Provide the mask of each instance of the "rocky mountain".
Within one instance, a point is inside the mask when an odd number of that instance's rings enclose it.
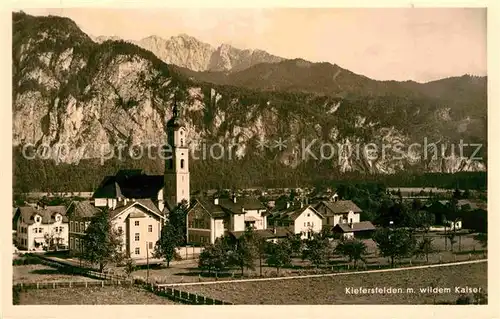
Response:
[[[404,171],[456,172],[486,170],[486,161],[477,161],[450,154],[450,145],[461,141],[486,144],[486,79],[466,76],[424,84],[409,82],[378,82],[329,64],[314,64],[300,60],[255,65],[244,70],[217,77],[237,80],[215,80],[202,77],[209,73],[193,72],[167,64],[150,51],[123,41],[95,42],[70,19],[53,16],[36,17],[20,13],[13,13],[13,146],[15,150],[15,184],[30,188],[50,188],[63,170],[72,183],[87,183],[79,189],[89,188],[105,174],[123,164],[147,168],[153,173],[161,173],[163,162],[157,157],[137,157],[137,151],[153,145],[160,146],[165,142],[164,123],[170,118],[175,95],[186,123],[188,136],[193,150],[192,173],[193,183],[201,188],[233,185],[238,182],[247,186],[279,181],[302,183],[331,178],[350,172],[377,173],[392,173]],[[427,156],[425,140],[448,146],[445,156]],[[364,147],[371,143],[390,146],[375,157],[366,155]],[[27,156],[20,151],[34,148],[38,150],[51,149],[48,153],[41,152]],[[176,44],[180,47],[191,38],[182,35]],[[197,57],[202,57],[208,48],[200,44]],[[487,157],[484,146],[476,156]],[[412,143],[421,143],[420,147],[409,148]],[[187,57],[175,57],[184,61],[192,61]],[[464,153],[470,155],[474,149],[468,148]],[[221,146],[226,151],[219,157]],[[215,152],[212,146],[219,143]]]
[[[242,50],[231,46],[227,44],[223,44],[216,48],[193,37],[186,34],[180,34],[180,35],[165,39],[155,35],[144,38],[138,41],[126,40],[124,41],[135,44],[147,50],[152,52],[165,63],[174,65],[196,71],[223,72],[232,72],[239,71],[260,63],[276,63],[284,60],[283,58],[275,56],[261,50]],[[91,38],[96,42],[101,43],[108,40],[117,41],[123,40],[115,36],[109,37],[101,36]]]

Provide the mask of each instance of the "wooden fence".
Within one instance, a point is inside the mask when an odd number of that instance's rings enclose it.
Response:
[[[47,256],[38,256],[43,263],[49,266],[60,269],[63,272],[72,274],[77,275],[85,276],[98,279],[113,281],[126,281],[129,279],[114,273],[108,272],[103,272],[103,273],[89,269],[82,268],[60,261],[56,261]]]
[[[179,290],[171,287],[167,287],[163,286],[154,285],[150,288],[155,294],[166,297],[174,301],[180,302],[185,304],[200,305],[233,305],[233,303],[228,302],[216,299],[210,298],[200,295]]]
[[[15,283],[12,287],[17,288],[24,290],[31,289],[45,289],[68,288],[81,288],[94,287],[117,286],[132,286],[133,284],[132,280],[104,280],[102,281],[65,281],[43,282]]]

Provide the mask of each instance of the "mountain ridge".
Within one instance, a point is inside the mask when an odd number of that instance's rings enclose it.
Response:
[[[331,178],[351,172],[367,174],[391,174],[399,172],[450,172],[486,170],[487,157],[486,148],[482,150],[483,162],[456,157],[414,160],[413,156],[423,155],[419,150],[399,158],[392,153],[383,158],[371,159],[353,154],[328,160],[305,157],[302,142],[318,141],[310,150],[318,155],[321,150],[321,143],[358,145],[402,142],[406,145],[424,140],[458,143],[460,139],[486,144],[486,94],[485,79],[458,78],[423,86],[403,82],[381,83],[333,65],[321,68],[313,64],[288,60],[269,64],[277,74],[292,74],[297,68],[314,70],[298,78],[286,78],[282,82],[273,80],[281,88],[267,91],[255,83],[263,68],[261,64],[233,73],[248,81],[239,86],[192,79],[179,67],[165,63],[153,53],[137,45],[122,41],[107,41],[96,43],[69,19],[57,17],[35,17],[24,14],[13,14],[13,146],[16,150],[30,144],[35,146],[64,144],[69,148],[66,157],[51,157],[50,162],[59,162],[62,166],[48,166],[49,160],[29,160],[16,151],[14,177],[17,187],[35,187],[41,183],[55,183],[50,179],[65,165],[78,165],[86,160],[103,167],[94,171],[95,176],[70,176],[70,182],[100,178],[98,174],[109,172],[121,165],[148,168],[151,173],[163,173],[163,162],[159,159],[124,160],[103,158],[103,149],[113,149],[123,142],[128,147],[136,145],[162,145],[165,140],[165,123],[172,115],[173,98],[175,94],[187,126],[187,137],[191,140],[224,145],[237,145],[232,158],[196,160],[191,161],[193,183],[202,187],[251,181],[257,184],[269,181],[296,181],[302,183]],[[283,150],[274,147],[259,149],[259,141],[273,142],[281,138],[288,142]],[[330,93],[331,77],[341,70],[337,78],[342,87]]]

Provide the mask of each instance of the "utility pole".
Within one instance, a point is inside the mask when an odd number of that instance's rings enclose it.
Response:
[[[146,247],[147,257],[146,255],[147,263],[147,277],[146,282],[149,283],[149,250],[148,246],[149,244],[146,240]]]

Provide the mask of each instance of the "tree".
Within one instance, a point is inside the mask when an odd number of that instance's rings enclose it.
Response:
[[[179,238],[179,244],[186,243],[186,213],[188,206],[187,200],[182,200],[169,214],[168,219],[169,223],[173,226],[173,228],[177,234],[176,233],[176,238]]]
[[[124,257],[119,251],[122,245],[122,233],[119,231],[112,225],[107,209],[103,209],[93,216],[83,238],[83,245],[82,258],[93,264],[98,264],[101,272],[103,271],[107,264],[114,262],[118,262]]]
[[[166,221],[163,225],[161,230],[160,239],[155,243],[154,254],[155,258],[163,258],[167,263],[167,269],[170,265],[170,263],[177,255],[176,248],[182,243],[183,239],[182,235],[174,227],[170,222],[171,221]]]
[[[317,235],[312,238],[305,241],[305,248],[303,251],[304,259],[307,259],[317,268],[328,260],[330,248],[329,240],[327,239],[321,238]]]
[[[433,239],[429,237],[423,237],[422,240],[417,243],[416,255],[420,257],[421,256],[425,256],[427,262],[429,262],[429,254],[430,254],[436,251],[436,250],[433,244]]]
[[[456,237],[456,233],[454,229],[453,230],[447,233],[446,237],[450,242],[450,248],[453,253],[453,246],[456,242],[457,241]]]
[[[367,253],[367,246],[362,240],[354,239],[345,239],[340,241],[336,247],[334,251],[335,253],[347,258],[348,258],[349,262],[353,262],[355,267],[357,266],[357,262],[361,260],[361,261],[365,261],[364,257]]]
[[[135,262],[132,258],[128,257],[125,262],[125,267],[124,269],[127,276],[128,277],[130,277],[132,273],[136,270],[136,266]]]
[[[270,243],[267,247],[268,252],[267,257],[267,263],[268,265],[276,267],[277,270],[277,274],[279,274],[279,269],[283,267],[289,265],[291,262],[291,254],[292,250],[289,242],[285,240],[282,240],[277,243]]]
[[[428,233],[430,229],[435,223],[435,215],[432,213],[425,211],[419,210],[416,214],[415,219],[416,217],[416,226],[420,228],[424,229],[425,232]]]
[[[415,238],[411,232],[405,229],[401,228],[391,229],[385,228],[381,228],[376,231],[373,237],[373,239],[376,243],[381,255],[385,257],[389,257],[391,261],[391,267],[394,267],[394,260],[406,257],[410,257],[413,253],[415,248],[416,243]]]
[[[297,255],[301,255],[303,249],[304,243],[301,237],[301,234],[294,234],[292,235],[288,235],[285,240],[288,241],[289,244],[291,249],[291,253]]]
[[[484,248],[488,247],[487,246],[487,233],[479,233],[473,236],[474,240],[480,242],[481,246]]]
[[[230,248],[229,241],[227,237],[223,237],[221,238],[217,238],[214,244],[210,244],[205,247],[200,254],[199,259],[199,268],[208,270],[211,275],[212,270],[221,271],[228,267],[229,261],[229,257],[228,252]]]
[[[234,265],[240,267],[242,277],[244,274],[244,267],[254,270],[254,265],[255,257],[256,253],[254,244],[255,236],[253,229],[249,227],[246,229],[244,234],[237,240],[233,250],[230,250],[229,260],[231,265]]]

